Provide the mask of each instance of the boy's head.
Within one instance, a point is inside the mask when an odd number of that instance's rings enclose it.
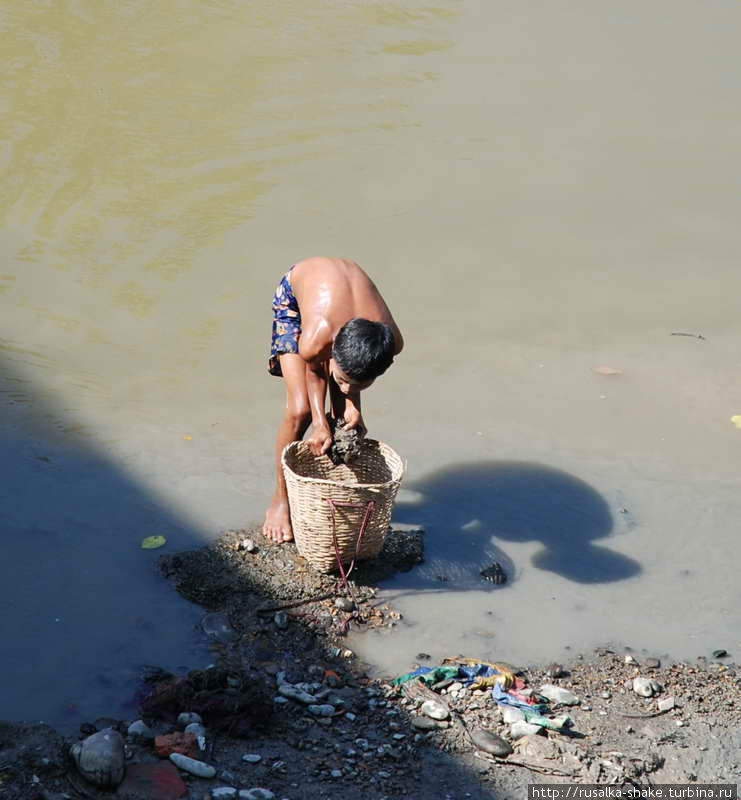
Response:
[[[342,327],[335,338],[332,348],[332,357],[341,374],[336,375],[337,369],[333,370],[333,376],[344,393],[348,393],[344,387],[360,389],[366,388],[380,375],[384,373],[393,361],[395,350],[395,341],[391,328],[386,324],[361,318],[353,318]]]

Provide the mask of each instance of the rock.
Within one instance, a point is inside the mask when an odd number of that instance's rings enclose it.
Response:
[[[521,709],[510,706],[502,706],[502,719],[507,724],[513,724],[513,723],[526,720],[524,713]]]
[[[625,663],[630,665],[637,664],[637,662],[635,658],[631,655],[627,653],[624,659]]]
[[[501,737],[489,731],[479,728],[475,728],[470,733],[471,739],[477,748],[492,755],[500,757],[505,757],[513,752],[513,749],[509,743]]]
[[[529,735],[519,739],[516,747],[518,754],[524,756],[530,761],[542,764],[550,759],[555,759],[559,757],[560,753],[555,741],[545,736]]]
[[[454,682],[449,686],[447,691],[452,693],[455,692],[460,692],[464,687],[462,683],[458,682]]]
[[[575,705],[579,703],[579,699],[571,692],[567,689],[550,684],[546,684],[540,687],[539,693],[553,702],[565,705]]]
[[[242,756],[242,760],[248,763],[258,763],[262,760],[262,756],[258,754],[245,754]]]
[[[355,714],[351,712],[347,712],[345,715],[345,719],[346,719],[351,722],[354,722],[357,718]]]
[[[337,769],[333,769],[330,774],[332,778],[336,779],[341,778],[343,774],[341,770]]]
[[[728,652],[724,649],[717,649],[712,652],[712,657],[715,658],[725,658],[729,656]]]
[[[211,790],[211,794],[210,795],[212,800],[230,800],[237,797],[237,789],[233,787],[219,787]]]
[[[651,657],[644,660],[644,666],[649,669],[658,669],[661,664],[660,659]]]
[[[357,458],[361,450],[361,444],[362,440],[357,429],[345,429],[345,423],[344,418],[336,419],[330,417],[329,421],[333,436],[333,442],[327,454],[330,459],[335,465],[344,464],[348,464]]]
[[[519,721],[511,725],[510,732],[512,739],[519,739],[526,736],[536,735],[541,731],[541,727],[524,721]]]
[[[283,683],[278,686],[278,690],[279,694],[287,698],[292,699],[307,705],[316,703],[316,698],[312,695],[288,683]]]
[[[672,710],[675,706],[675,698],[672,696],[665,698],[658,701],[658,710],[662,712]]]
[[[151,763],[141,763],[130,765],[127,769],[125,779],[118,789],[116,797],[127,798],[147,798],[147,800],[177,800],[188,794],[188,789],[174,765],[169,760]]]
[[[284,630],[288,627],[289,621],[287,612],[283,611],[277,611],[274,617],[274,623],[279,629]]]
[[[557,663],[551,663],[546,669],[546,674],[548,678],[553,679],[557,679],[565,677],[567,673],[563,667],[563,666]]]
[[[308,706],[308,711],[315,716],[326,717],[330,717],[334,715],[336,711],[335,707],[329,704],[316,705],[315,703]]]
[[[189,733],[193,735],[198,739],[205,738],[207,732],[205,728],[202,724],[197,722],[189,723],[185,728],[184,733]]]
[[[106,729],[88,737],[82,741],[71,746],[70,753],[81,775],[89,782],[100,787],[117,787],[124,778],[125,770],[125,754],[123,738],[120,733],[111,729]]]
[[[235,636],[235,632],[231,626],[226,615],[219,612],[214,612],[206,615],[201,622],[201,626],[204,632],[209,636],[220,641],[229,641]]]
[[[247,790],[241,790],[238,796],[240,800],[274,800],[275,795],[268,789],[258,787]]]
[[[127,733],[130,737],[144,741],[150,741],[154,740],[155,736],[154,732],[145,724],[143,720],[137,720],[130,724],[127,730]]]
[[[601,697],[604,699],[610,699],[611,697],[611,693],[608,691],[605,691],[601,692]]]
[[[419,715],[411,718],[411,724],[415,729],[425,731],[437,730],[439,726],[437,720],[424,716]]]
[[[200,753],[197,737],[191,733],[177,732],[173,732],[172,734],[157,736],[154,743],[155,751],[160,758],[166,758],[175,753],[183,755],[192,758],[197,757]]]
[[[214,767],[196,759],[190,758],[177,752],[172,752],[169,757],[173,764],[182,770],[197,777],[206,778],[206,779],[215,777],[217,771]]]
[[[651,697],[655,694],[661,692],[661,687],[655,680],[639,676],[638,676],[633,679],[632,686],[633,691],[640,696],[645,697]]]
[[[180,727],[184,727],[190,724],[195,723],[202,724],[202,719],[200,715],[194,712],[184,712],[179,715],[177,719],[177,723]]]
[[[336,608],[342,611],[347,612],[352,612],[354,608],[354,604],[349,598],[339,597],[335,599],[334,604]]]
[[[427,716],[435,720],[447,720],[450,715],[448,709],[437,701],[431,699],[424,701],[420,709],[420,711]]]
[[[244,538],[240,543],[240,549],[250,553],[256,552],[258,548],[253,540],[249,538]]]

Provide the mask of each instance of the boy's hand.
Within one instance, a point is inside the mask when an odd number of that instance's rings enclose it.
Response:
[[[355,429],[358,433],[359,438],[365,437],[367,433],[367,429],[362,418],[361,412],[347,404],[345,410],[344,418],[345,422],[344,429],[349,430]]]
[[[313,425],[311,436],[305,441],[308,443],[313,454],[317,456],[324,454],[328,451],[332,444],[333,439],[330,427],[326,424]]]

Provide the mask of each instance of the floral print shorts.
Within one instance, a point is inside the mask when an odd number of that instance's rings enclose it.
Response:
[[[286,353],[298,353],[298,341],[301,330],[301,317],[299,308],[290,283],[290,269],[278,284],[272,304],[273,316],[272,330],[271,353],[268,364],[268,370],[271,375],[282,377],[282,372],[279,361],[279,355]]]

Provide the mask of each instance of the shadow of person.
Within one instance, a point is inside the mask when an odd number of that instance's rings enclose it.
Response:
[[[531,557],[532,567],[555,573],[575,582],[588,584],[623,580],[638,574],[641,568],[638,562],[595,542],[610,536],[613,529],[613,518],[603,497],[591,486],[569,473],[540,464],[523,462],[489,461],[448,466],[404,487],[394,513],[395,521],[423,524],[425,528],[425,562],[407,578],[419,586],[441,581],[453,588],[485,588],[494,586],[481,578],[480,571],[495,561],[500,563],[508,577],[507,585],[523,570],[523,564],[515,565],[497,543],[539,541],[543,547]]]

